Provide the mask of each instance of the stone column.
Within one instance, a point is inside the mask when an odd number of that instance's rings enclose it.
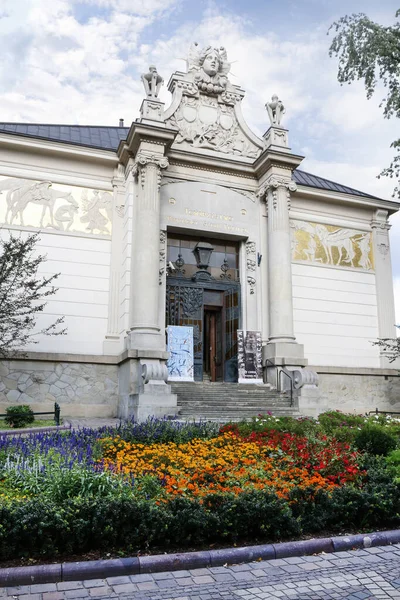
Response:
[[[130,323],[129,347],[136,349],[154,349],[163,350],[165,346],[164,337],[160,332],[159,321],[159,275],[160,223],[160,196],[159,192],[161,176],[161,169],[165,169],[168,165],[168,159],[161,155],[139,151],[134,166],[138,179],[138,194],[133,226],[131,278]]]
[[[112,233],[110,274],[108,316],[107,332],[103,346],[103,350],[105,354],[116,354],[122,351],[123,345],[120,335],[121,331],[120,316],[121,267],[122,259],[123,219],[125,200],[125,168],[120,164],[115,170],[115,174],[112,180],[113,190],[113,210]]]
[[[388,211],[379,209],[375,213],[371,225],[373,233],[373,240],[376,286],[379,336],[381,338],[395,338],[397,334],[396,327],[393,287],[392,271],[389,238],[389,231],[391,226],[388,222]],[[390,363],[386,352],[381,352],[381,367],[386,368],[399,368],[400,364],[400,359]]]
[[[263,198],[266,194],[268,213],[267,224],[268,268],[269,314],[269,339],[265,356],[277,364],[305,365],[303,346],[298,344],[295,339],[293,323],[293,312],[290,227],[289,219],[290,193],[296,190],[296,184],[291,179],[272,174],[263,186],[260,192]]]

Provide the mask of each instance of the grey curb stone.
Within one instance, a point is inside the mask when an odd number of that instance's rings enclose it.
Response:
[[[138,560],[140,565],[140,573],[151,573],[165,571],[172,571],[187,570],[199,567],[206,567],[211,565],[210,554],[207,550],[202,552],[194,552],[178,554],[170,554],[151,556],[140,556]]]
[[[62,569],[61,564],[50,564],[46,565],[40,565],[32,567],[23,567],[0,569],[0,586],[2,587],[51,583],[56,583],[62,580]]]
[[[126,575],[134,575],[140,573],[139,558],[126,558],[124,559],[118,559],[91,561],[83,561],[72,563],[62,563],[61,568],[62,581],[73,581],[95,579],[103,579],[107,577]],[[1,584],[1,569],[0,571],[0,586]]]
[[[273,545],[263,545],[261,546],[253,546],[216,550],[210,551],[211,563],[211,567],[221,566],[225,564],[231,564],[245,562],[255,561],[260,559],[265,560],[273,559],[277,556]]]
[[[108,577],[133,575],[166,571],[183,571],[191,569],[262,560],[282,559],[290,557],[333,552],[395,544],[400,543],[400,530],[395,530],[345,536],[288,542],[273,544],[216,550],[195,552],[92,561],[0,569],[0,587],[4,587],[44,583],[55,583],[63,581],[75,581],[93,579],[104,579]]]
[[[274,545],[275,553],[276,554],[275,558],[282,558],[306,555],[314,554],[324,552],[329,553],[334,551],[334,546],[331,538],[317,538],[317,539],[294,541],[296,542],[289,542],[277,544]]]

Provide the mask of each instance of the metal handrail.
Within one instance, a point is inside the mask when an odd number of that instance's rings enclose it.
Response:
[[[370,411],[367,413],[368,415],[373,414],[400,414],[400,412],[392,411],[382,411],[377,408],[376,409],[375,411]]]
[[[293,404],[293,381],[289,374],[284,371],[282,367],[280,367],[267,358],[266,361],[266,365],[270,364],[270,365],[276,369],[277,375],[278,388],[281,393],[282,391],[282,382],[281,377],[282,373],[289,379],[290,383],[290,405],[292,408]]]

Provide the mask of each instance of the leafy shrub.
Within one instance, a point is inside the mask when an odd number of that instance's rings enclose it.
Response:
[[[7,416],[5,418],[6,423],[11,427],[18,428],[23,427],[33,422],[34,422],[34,414],[32,410],[29,405],[21,405],[17,406],[11,406],[6,409]]]
[[[337,487],[331,493],[324,490],[301,489],[297,488],[291,492],[289,502],[294,515],[300,522],[303,534],[320,532],[325,530],[339,533],[350,529],[357,530],[390,527],[398,527],[400,523],[400,486],[398,482],[394,481],[391,470],[387,468],[384,458],[365,455],[363,467],[368,469],[364,484],[359,488],[352,486]]]
[[[395,449],[397,445],[397,441],[394,436],[379,425],[372,425],[368,424],[358,432],[354,440],[355,446],[361,451],[369,452],[369,454],[386,456],[391,451]]]
[[[332,429],[331,435],[339,441],[353,445],[356,437],[361,428],[357,427],[350,427],[343,426]]]
[[[336,431],[340,428],[347,428],[351,427],[354,428],[363,427],[365,424],[365,417],[361,415],[341,413],[343,412],[337,410],[335,411],[326,411],[325,413],[321,413],[318,418],[319,422],[322,427],[323,431],[328,434],[333,434],[334,429]]]
[[[242,435],[246,436],[254,432],[278,431],[285,433],[292,433],[298,435],[316,434],[319,429],[317,422],[312,417],[306,417],[296,418],[289,416],[282,416],[278,417],[271,414],[260,415],[253,417],[251,421],[243,421],[239,423],[229,423],[221,428],[222,432],[231,430],[238,432]]]

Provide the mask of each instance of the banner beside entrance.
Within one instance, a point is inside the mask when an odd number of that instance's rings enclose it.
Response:
[[[194,368],[193,345],[193,327],[177,326],[167,326],[167,348],[170,353],[170,357],[168,360],[167,365],[169,376],[167,381],[194,381]]]
[[[247,383],[262,384],[263,382],[262,371],[262,343],[261,332],[255,331],[237,330],[238,346],[238,383]]]

